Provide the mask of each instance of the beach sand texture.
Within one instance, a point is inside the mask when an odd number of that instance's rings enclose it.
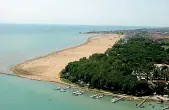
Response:
[[[22,63],[16,65],[11,68],[11,69],[17,76],[31,79],[36,80],[42,80],[46,81],[57,82],[61,83],[62,82],[60,79],[60,74],[61,70],[65,68],[66,65],[70,62],[77,61],[81,58],[84,57],[88,57],[94,53],[103,53],[122,37],[121,35],[115,34],[103,34],[105,35],[100,35],[92,37],[91,37],[83,44],[79,45],[75,47],[65,49],[60,51],[54,52],[46,56],[26,61]]]

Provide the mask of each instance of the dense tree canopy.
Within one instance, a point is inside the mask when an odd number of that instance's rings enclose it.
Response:
[[[149,88],[147,82],[142,82],[138,81],[136,74],[132,74],[134,73],[132,72],[141,74],[143,73],[149,75],[154,69],[154,64],[161,63],[165,63],[168,59],[168,50],[161,47],[161,44],[160,44],[156,41],[150,39],[140,38],[135,38],[133,39],[125,40],[121,40],[115,44],[112,48],[110,48],[103,54],[94,54],[92,55],[88,58],[82,58],[78,61],[72,62],[69,63],[61,73],[61,77],[69,80],[74,83],[79,83],[79,81],[83,81],[85,85],[86,84],[90,84],[90,87],[95,88],[113,91],[118,91],[124,93],[135,95],[139,95],[139,94],[143,95],[150,94]]]

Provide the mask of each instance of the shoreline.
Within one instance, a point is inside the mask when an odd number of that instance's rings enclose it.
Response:
[[[98,40],[100,40],[101,43],[103,41],[101,40],[107,37],[107,40],[104,41],[108,41],[113,39],[113,41],[114,43],[111,42],[112,44],[107,44],[106,50],[111,46],[115,45],[113,44],[118,41],[119,39],[124,37],[124,35],[112,34],[101,34],[103,35],[99,35],[88,37],[88,38],[85,42],[79,45],[72,47],[67,48],[54,52],[50,53],[50,54],[29,60],[25,61],[10,68],[10,70],[14,73],[12,74],[8,74],[9,75],[16,76],[22,78],[26,78],[31,80],[44,81],[57,83],[65,85],[69,85],[75,88],[86,90],[86,89],[86,88],[78,86],[77,84],[72,84],[65,82],[61,79],[60,78],[60,71],[55,72],[54,77],[42,74],[39,74],[31,73],[31,64],[30,66],[29,64],[35,61],[36,62],[38,60],[45,59],[44,61],[44,63],[47,59],[45,58],[52,57],[54,60],[56,55],[57,58],[57,55],[63,52],[73,50],[77,50],[77,48],[82,48],[87,45]],[[142,100],[146,97],[139,97],[126,95],[120,94],[115,94],[109,91],[100,90],[94,89],[87,89],[87,91],[93,92],[96,93],[102,93],[108,95],[114,96],[121,97],[125,98],[129,100],[134,100],[139,101],[137,100]],[[84,56],[84,57],[88,57],[94,53],[97,53],[99,52],[95,52],[85,55]],[[80,57],[81,59],[83,56],[83,54],[81,58],[81,56],[74,60],[73,58],[73,61],[78,61]],[[151,98],[149,99],[157,102],[158,100]],[[98,46],[96,41],[96,44],[91,46]],[[25,69],[24,66],[27,65],[25,66],[29,65],[29,66]],[[106,51],[101,51],[100,53],[104,53]],[[7,73],[1,73],[0,71],[0,74],[5,74]],[[72,61],[68,61],[67,63],[71,62]],[[62,69],[64,69],[63,67],[62,65]],[[44,67],[42,66],[43,67],[39,69],[41,69]],[[102,46],[101,44],[100,48]],[[38,63],[41,64],[41,62]],[[55,76],[56,74],[57,76],[57,77]],[[65,66],[68,64],[64,65]],[[36,67],[36,63],[35,66]],[[36,70],[36,68],[34,69]],[[62,55],[63,57],[63,54]]]
[[[112,91],[101,90],[95,89],[97,88],[92,89],[84,87],[82,87],[76,84],[72,83],[68,83],[63,81],[59,82],[53,81],[42,80],[32,79],[25,76],[26,77],[22,76],[19,76],[15,74],[11,74],[3,73],[0,72],[0,74],[4,74],[5,75],[17,77],[21,78],[26,79],[37,81],[49,82],[59,84],[66,86],[71,86],[71,88],[76,89],[77,89],[93,93],[94,94],[103,94],[107,96],[120,97],[129,101],[141,101],[145,99],[145,98],[149,96],[144,96],[140,97],[124,94],[120,94],[120,93],[118,94],[110,92]],[[149,103],[153,102],[151,103],[162,104],[169,104],[169,102],[165,100],[164,101],[163,103],[159,103],[159,98],[158,100],[157,96],[152,97],[151,95],[149,99],[146,99],[148,100],[144,103],[148,102]]]
[[[64,83],[60,80],[60,77],[58,77],[60,72],[69,62],[76,61],[83,57],[88,57],[94,53],[103,53],[116,42],[121,38],[122,38],[122,36],[117,34],[101,34],[103,35],[99,35],[88,37],[88,38],[85,42],[79,45],[73,47],[65,48],[65,49],[54,52],[51,53],[45,56],[40,56],[40,57],[29,60],[27,60],[10,68],[10,69],[16,76],[25,77],[31,79],[48,81],[60,83]],[[54,62],[55,64],[53,67],[57,65],[59,66],[63,63],[65,56],[68,56],[67,60],[71,59],[69,60],[71,61],[66,61],[62,66],[62,68],[57,68],[58,70],[57,72],[57,69],[53,75],[48,75],[54,68],[44,67],[46,66],[50,66],[54,59],[57,63],[57,59],[58,61],[60,57],[61,58],[63,59],[59,62],[59,64]],[[107,43],[107,41],[111,41],[112,40],[113,42],[106,44],[106,47],[104,47],[105,48],[99,51],[100,50],[96,47],[99,45],[97,41],[98,40],[100,40],[99,44],[103,40],[105,40],[104,44],[105,43]],[[44,68],[52,70],[47,72],[45,73],[47,74],[40,74],[43,73]],[[88,52],[87,50],[91,48],[89,47],[93,48],[92,52]],[[36,72],[32,72],[30,68],[35,67],[34,71]],[[78,55],[72,55],[74,51]],[[38,69],[43,69],[41,71],[36,68],[37,67],[39,67],[42,66]],[[48,62],[48,64],[42,64],[42,65],[39,63],[45,63]],[[37,63],[37,66],[36,64],[34,65],[33,63]],[[52,76],[56,76],[57,74],[57,78]],[[49,59],[53,59],[51,60],[49,62]],[[25,66],[29,66],[27,67],[25,69]],[[103,46],[101,45],[100,45],[101,48]],[[71,55],[66,55],[66,54],[70,54]],[[91,43],[95,43],[94,45]],[[105,46],[105,44],[103,45],[104,46]],[[39,62],[37,61],[40,60]],[[79,55],[78,53],[79,51]],[[39,71],[39,75],[38,73]],[[100,52],[97,52],[98,51]],[[84,54],[86,55],[83,55]],[[42,61],[43,60],[45,61]]]
[[[75,48],[81,46],[82,46],[89,42],[94,38],[95,38],[99,37],[97,35],[95,36],[91,36],[86,39],[88,40],[86,40],[81,44],[74,46],[61,49],[60,50],[51,52],[46,55],[37,57],[38,58],[32,58],[34,59],[27,60],[16,65],[22,64],[23,63],[24,63],[35,60],[46,57],[53,54],[61,52],[66,50]],[[11,66],[10,69],[12,72],[12,68],[15,66],[17,66],[15,65],[13,66]],[[105,34],[100,34],[100,36],[103,35]]]

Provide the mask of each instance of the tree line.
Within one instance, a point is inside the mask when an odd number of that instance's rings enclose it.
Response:
[[[108,49],[105,53],[101,54],[96,53],[87,58],[86,57],[82,58],[78,61],[71,62],[62,70],[61,74],[61,78],[67,79],[68,80],[74,83],[79,83],[88,84],[90,88],[94,88],[112,91],[113,92],[118,92],[133,95],[149,95],[153,93],[153,92],[157,92],[161,93],[161,85],[154,87],[150,86],[147,81],[146,81],[138,80],[137,75],[139,75],[135,73],[144,74],[148,75],[147,76],[147,80],[150,75],[155,73],[154,72],[155,68],[154,64],[169,64],[169,52],[168,50],[163,48],[159,42],[152,39],[142,38],[135,38],[126,40],[123,39],[119,40],[115,45]]]

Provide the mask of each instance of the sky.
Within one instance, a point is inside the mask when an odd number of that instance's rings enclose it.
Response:
[[[169,28],[169,0],[0,0],[0,23],[4,23],[25,24],[71,24],[92,25],[108,25],[131,26],[168,26]]]

